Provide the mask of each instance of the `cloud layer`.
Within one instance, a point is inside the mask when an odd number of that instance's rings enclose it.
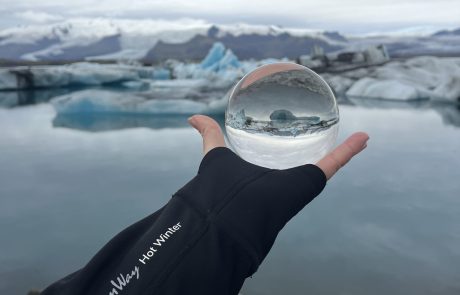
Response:
[[[29,10],[27,10],[27,11],[15,13],[15,16],[26,21],[40,23],[45,23],[63,20],[63,16],[59,15],[52,14],[44,12]]]
[[[102,0],[98,1],[88,0],[63,1],[53,0],[17,0],[0,7],[0,29],[11,26],[35,23],[44,23],[58,21],[66,18],[85,17],[144,18],[151,18],[174,19],[187,17],[201,19],[218,24],[227,23],[243,22],[255,24],[274,24],[293,27],[301,27],[320,28],[361,33],[378,30],[392,30],[416,26],[430,26],[442,28],[460,26],[459,12],[460,8],[460,0],[440,0],[436,1],[414,0],[393,0],[381,1],[345,0],[299,1],[289,0],[285,1],[273,0],[234,0],[230,1],[200,0],[191,1],[187,0]]]

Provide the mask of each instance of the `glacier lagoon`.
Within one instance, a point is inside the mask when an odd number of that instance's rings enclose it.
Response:
[[[346,167],[328,184],[323,193],[292,220],[280,234],[271,252],[256,274],[246,281],[241,293],[245,295],[264,294],[450,294],[460,291],[460,226],[460,186],[456,172],[460,164],[460,111],[457,105],[425,101],[401,102],[354,98],[340,100],[341,121],[339,142],[355,130],[366,130],[370,135],[369,147]],[[0,294],[26,294],[31,288],[41,288],[84,265],[114,234],[160,207],[178,189],[195,175],[202,156],[201,138],[186,122],[187,114],[57,114],[45,95],[31,92],[20,106],[11,104],[0,109],[0,231],[2,235],[0,246]],[[223,128],[224,116],[213,114]],[[14,93],[0,92],[1,99]],[[48,95],[67,95],[66,90]]]

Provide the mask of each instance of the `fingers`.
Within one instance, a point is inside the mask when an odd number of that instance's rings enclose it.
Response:
[[[218,123],[213,119],[207,116],[201,115],[195,115],[188,118],[188,123],[197,130],[201,135],[203,139],[203,148],[204,156],[210,150],[216,147],[226,147],[225,142],[223,134],[221,129]]]
[[[318,167],[322,169],[328,180],[342,167],[354,156],[360,152],[367,147],[367,141],[369,137],[366,133],[362,132],[357,132],[352,135],[330,153],[327,155],[316,164]]]

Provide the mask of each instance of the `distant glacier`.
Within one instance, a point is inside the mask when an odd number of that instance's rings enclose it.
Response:
[[[252,25],[246,24],[216,25],[196,20],[181,22],[154,20],[95,19],[82,18],[71,19],[54,24],[14,27],[0,31],[0,61],[46,61],[50,62],[63,61],[106,60],[140,60],[146,62],[160,62],[171,58],[184,61],[200,61],[215,42],[220,42],[230,49],[241,59],[287,58],[294,59],[303,54],[309,53],[314,46],[321,46],[326,53],[340,50],[360,48],[379,43],[385,43],[392,56],[410,56],[428,54],[446,56],[460,56],[460,30],[443,31],[422,35],[418,34],[365,36],[345,36],[337,32],[307,29],[287,28],[271,25]]]

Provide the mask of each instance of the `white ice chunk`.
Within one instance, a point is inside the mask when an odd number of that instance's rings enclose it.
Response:
[[[411,100],[418,99],[422,98],[420,94],[417,89],[409,85],[405,84],[398,80],[379,80],[372,78],[365,77],[359,80],[351,86],[351,88],[347,90],[346,95],[360,97],[379,98],[401,100]]]
[[[346,90],[352,85],[354,81],[350,78],[344,77],[337,75],[322,74],[321,76],[323,77],[334,91],[339,94],[345,93]]]
[[[355,96],[405,100],[426,98],[444,100],[458,101],[460,97],[460,59],[456,58],[425,57],[412,58],[405,61],[393,61],[375,69],[369,72],[367,76],[360,79],[351,86],[346,93],[350,96]]]

